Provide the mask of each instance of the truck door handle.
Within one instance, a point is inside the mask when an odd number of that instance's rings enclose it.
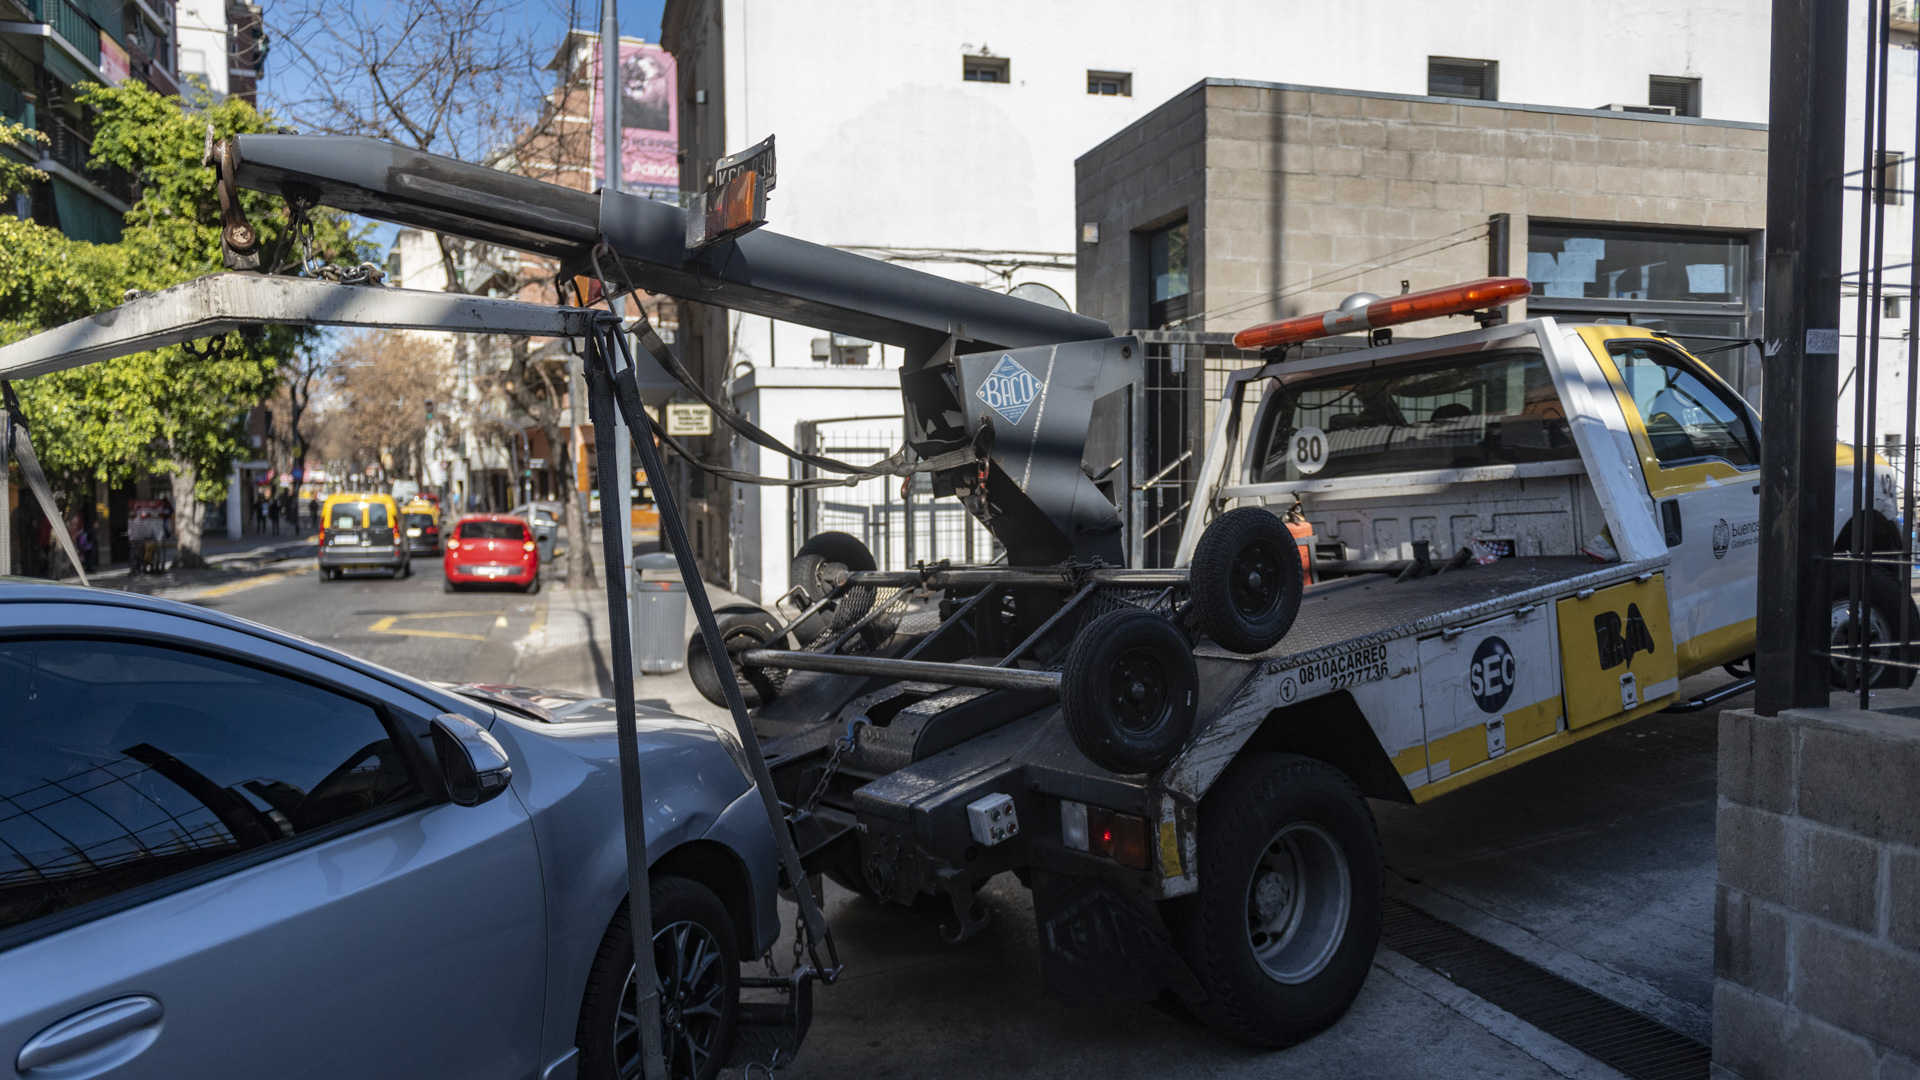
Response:
[[[84,1055],[104,1058],[110,1056],[118,1060],[98,1061],[102,1070],[116,1066],[143,1051],[157,1038],[163,1014],[161,1003],[152,996],[134,995],[115,999],[96,1005],[58,1021],[39,1032],[22,1047],[16,1059],[15,1070],[24,1075],[35,1069],[56,1065]]]
[[[1683,534],[1679,503],[1677,499],[1670,499],[1660,504],[1662,522],[1666,544],[1669,548],[1681,545],[1683,539]]]

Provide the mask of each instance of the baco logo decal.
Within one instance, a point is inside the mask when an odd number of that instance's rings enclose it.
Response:
[[[1486,713],[1499,713],[1511,696],[1517,676],[1517,665],[1515,656],[1508,644],[1499,636],[1490,636],[1482,641],[1476,649],[1469,670],[1469,688],[1478,707]]]
[[[976,391],[976,396],[1006,419],[1009,423],[1018,424],[1027,409],[1037,397],[1043,386],[1041,381],[1006,353],[1002,357]]]

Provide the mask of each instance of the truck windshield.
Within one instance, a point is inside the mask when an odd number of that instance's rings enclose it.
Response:
[[[1540,352],[1518,351],[1452,357],[1281,383],[1272,392],[1255,450],[1254,482],[1263,483],[1578,459],[1566,416]]]

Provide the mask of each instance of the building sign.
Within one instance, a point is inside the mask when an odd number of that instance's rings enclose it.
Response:
[[[622,189],[633,193],[677,196],[679,190],[677,84],[674,56],[658,45],[622,43],[619,65],[620,105],[623,150],[621,163]],[[604,96],[601,91],[602,67],[598,43],[592,48],[593,92],[592,123],[593,170],[596,177],[604,177]]]
[[[99,33],[100,71],[110,86],[117,86],[127,81],[131,74],[130,55],[123,49],[103,30]]]
[[[684,404],[671,403],[666,406],[666,433],[671,436],[705,436],[712,434],[712,417],[710,407],[701,403]]]

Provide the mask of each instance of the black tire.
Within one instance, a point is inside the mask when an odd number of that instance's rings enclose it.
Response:
[[[1383,913],[1384,867],[1375,821],[1361,793],[1342,772],[1320,761],[1286,754],[1257,754],[1240,761],[1214,788],[1201,807],[1198,861],[1205,869],[1198,894],[1168,903],[1167,910],[1176,941],[1208,997],[1188,1005],[1204,1023],[1229,1036],[1264,1048],[1291,1046],[1328,1028],[1346,1012],[1366,979],[1377,945]]]
[[[1198,676],[1188,640],[1169,620],[1140,608],[1106,613],[1091,622],[1076,637],[1064,660],[1061,691],[1064,720],[1076,746],[1096,765],[1122,775],[1149,772],[1171,763],[1190,735],[1196,711]]]
[[[739,953],[733,925],[721,900],[704,886],[684,878],[663,877],[652,882],[650,893],[655,935],[655,961],[660,979],[664,1053],[668,1074],[676,1080],[710,1080],[718,1075],[730,1056],[739,1000]],[[580,1080],[606,1080],[639,1075],[639,1034],[637,1026],[621,1017],[634,1012],[632,931],[624,904],[601,942],[590,969],[576,1033]],[[693,978],[684,977],[699,959],[705,962]],[[684,1011],[697,1002],[699,1009]]]
[[[318,568],[318,576],[321,583],[324,584],[332,580],[332,575],[329,568],[323,566]]]
[[[822,532],[808,539],[796,554],[790,569],[790,582],[800,588],[806,607],[818,602],[831,592],[841,570],[852,572],[876,570],[877,563],[870,549],[856,537],[842,532]],[[861,619],[872,606],[874,595],[872,588],[863,587],[850,590],[821,613],[827,617],[826,628],[819,627],[819,619],[809,619],[803,626],[811,635],[800,642],[803,646],[829,628],[836,631],[845,629]],[[890,627],[881,638],[891,635]]]
[[[1866,616],[1869,643],[1892,643],[1890,648],[1872,649],[1870,654],[1912,663],[1920,661],[1920,648],[1911,643],[1903,649],[1899,645],[1904,605],[1909,638],[1920,640],[1920,612],[1898,577],[1872,569],[1867,575]],[[1854,644],[1850,606],[1852,574],[1843,564],[1836,564],[1832,579],[1831,650],[1838,653]],[[1913,685],[1916,672],[1911,668],[1874,665],[1869,669],[1868,684],[1871,688],[1903,688]],[[1829,665],[1834,689],[1858,690],[1858,678],[1853,663],[1835,660]]]
[[[443,579],[443,591],[450,594],[458,591],[458,586],[450,579]]]
[[[1302,600],[1303,574],[1295,541],[1279,517],[1259,507],[1246,507],[1226,513],[1209,524],[1196,546],[1190,569],[1190,587],[1193,609],[1201,630],[1221,647],[1240,654],[1260,653],[1282,640],[1294,622]]]
[[[524,592],[529,595],[539,594],[542,586],[540,577],[537,574],[524,588]]]
[[[771,615],[762,611],[721,616],[716,620],[717,628],[731,658],[735,677],[739,679],[744,703],[749,708],[757,707],[777,697],[784,682],[785,672],[777,669],[746,668],[738,661],[738,654],[753,647],[786,648],[785,637],[774,637],[781,623]],[[696,631],[688,644],[687,669],[696,688],[706,700],[719,707],[728,707],[723,685],[710,659],[703,633]]]

